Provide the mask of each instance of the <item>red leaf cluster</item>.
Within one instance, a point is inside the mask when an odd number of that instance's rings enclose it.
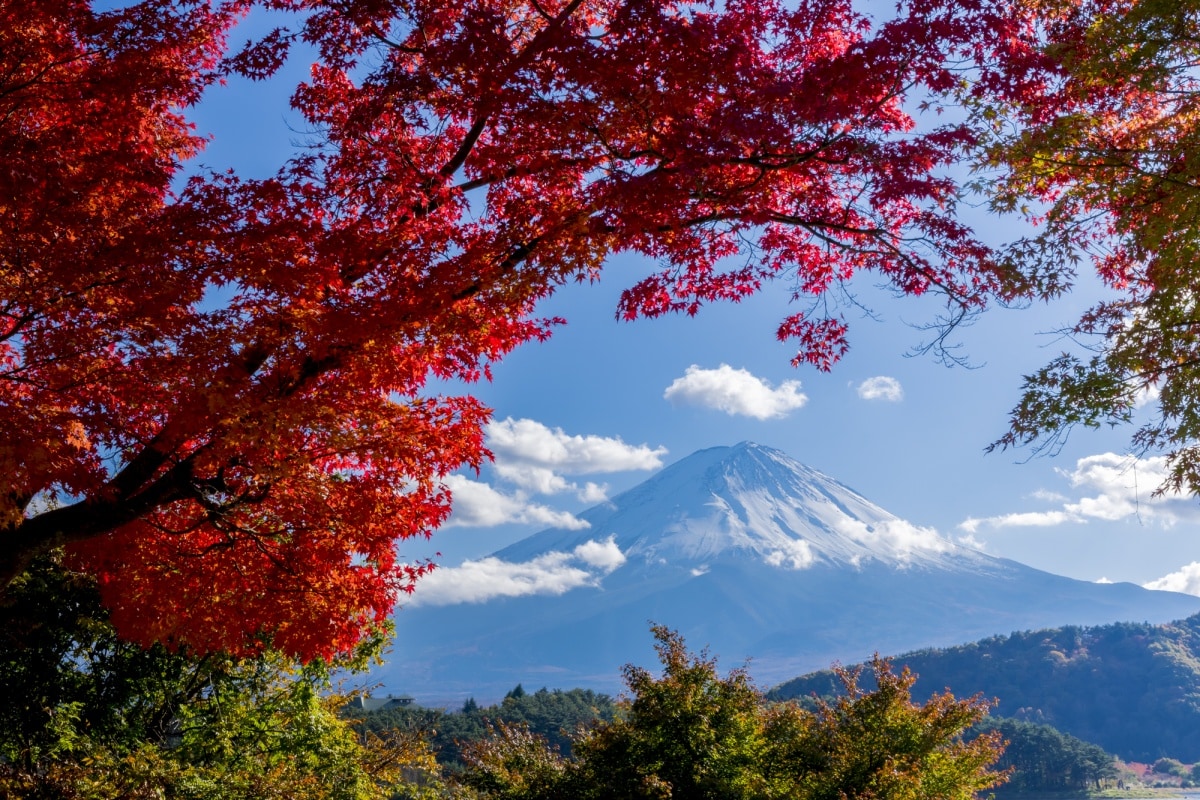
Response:
[[[0,565],[10,581],[37,555],[65,546],[72,565],[96,574],[120,631],[137,640],[245,652],[267,642],[308,659],[347,649],[385,616],[422,570],[397,561],[396,541],[430,533],[449,513],[443,475],[486,458],[480,431],[488,412],[472,399],[428,395],[429,377],[477,381],[512,347],[547,335],[554,320],[537,320],[534,306],[564,281],[595,277],[610,254],[629,250],[659,260],[662,270],[626,291],[618,313],[627,318],[696,310],[712,300],[737,300],[782,277],[799,296],[816,296],[862,270],[873,270],[907,294],[939,289],[961,307],[978,307],[1005,285],[989,251],[953,216],[958,187],[946,170],[975,139],[969,121],[917,129],[908,111],[915,99],[958,90],[968,62],[980,84],[1019,80],[1019,20],[998,1],[920,0],[874,28],[844,0],[685,2],[670,0],[373,0],[369,2],[146,0],[99,12],[82,0],[13,0],[0,6],[0,516]],[[300,40],[318,56],[292,100],[318,140],[266,179],[180,172],[201,146],[185,117],[206,87],[229,72],[270,80]],[[797,358],[827,369],[845,350],[842,322],[796,316],[779,329],[801,347]],[[230,52],[225,41],[233,23],[257,4],[291,21],[257,42]]]

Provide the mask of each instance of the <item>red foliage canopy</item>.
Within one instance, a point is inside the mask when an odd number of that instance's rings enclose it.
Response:
[[[945,170],[975,138],[968,122],[915,127],[905,104],[962,91],[963,68],[973,65],[974,91],[1022,88],[1021,20],[994,0],[913,0],[890,22],[873,27],[843,0],[680,2],[669,0],[232,0],[143,0],[100,13],[83,0],[5,0],[0,6],[0,564],[7,583],[38,555],[64,546],[72,564],[97,576],[118,628],[133,639],[244,651],[264,640],[307,659],[346,650],[384,617],[421,570],[397,562],[396,541],[430,533],[449,513],[443,475],[486,458],[480,431],[488,412],[470,397],[428,397],[428,377],[477,380],[513,346],[549,334],[534,305],[565,281],[590,279],[614,251],[634,251],[658,260],[663,271],[626,291],[619,313],[626,318],[698,309],[706,301],[741,298],[782,277],[798,297],[814,297],[859,270],[874,270],[907,294],[941,290],[961,309],[1013,291],[991,254],[953,215],[957,188]],[[269,78],[300,40],[320,54],[292,101],[321,139],[264,181],[204,173],[180,180],[185,161],[202,147],[182,114],[223,73]],[[798,314],[780,325],[779,337],[798,339],[800,360],[827,369],[845,348],[842,321]],[[226,49],[227,31],[256,4],[287,15],[292,25],[238,51]]]

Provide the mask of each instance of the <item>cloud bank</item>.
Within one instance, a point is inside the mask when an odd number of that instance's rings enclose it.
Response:
[[[664,398],[671,402],[716,409],[732,416],[739,415],[764,420],[780,418],[804,406],[809,398],[801,392],[801,382],[793,380],[786,381],[775,387],[744,369],[734,369],[725,363],[714,369],[705,369],[693,364],[687,368],[683,377],[675,379],[664,392]]]
[[[1080,458],[1072,471],[1057,470],[1073,491],[1066,494],[1042,489],[1034,494],[1037,499],[1053,503],[1058,507],[1037,511],[1022,511],[982,518],[967,518],[958,527],[969,534],[985,528],[996,529],[1020,527],[1052,526],[1069,523],[1085,523],[1092,520],[1113,521],[1135,518],[1146,524],[1156,524],[1167,527],[1181,521],[1195,521],[1200,518],[1200,509],[1180,495],[1155,496],[1155,492],[1167,478],[1166,457],[1137,458],[1109,452]]]
[[[589,540],[569,552],[552,551],[527,562],[507,562],[495,557],[466,561],[458,567],[439,567],[422,578],[405,604],[411,606],[434,606],[464,603],[481,603],[498,598],[534,595],[560,595],[577,588],[598,585],[602,578],[625,563],[625,557],[611,536],[603,541]]]
[[[444,527],[487,527],[510,523],[530,523],[575,530],[589,527],[589,523],[576,517],[569,512],[556,510],[544,505],[529,502],[523,495],[505,495],[486,483],[477,482],[460,475],[449,475],[443,481],[451,491],[453,502],[453,514]]]
[[[666,448],[626,444],[618,437],[568,435],[560,428],[550,428],[536,420],[510,418],[487,424],[486,433],[488,445],[495,453],[497,462],[528,464],[549,468],[564,474],[591,474],[656,469],[662,466],[662,458],[667,452]]]
[[[1178,592],[1200,596],[1200,562],[1192,562],[1176,571],[1156,580],[1144,584],[1144,588],[1155,590],[1161,590]]]
[[[615,437],[569,435],[559,428],[550,428],[536,420],[509,418],[489,423],[485,430],[488,445],[495,455],[494,470],[499,478],[527,491],[546,495],[572,491],[584,502],[594,503],[607,499],[607,486],[589,481],[580,484],[569,480],[564,476],[590,475],[661,468],[667,450],[663,447],[652,448],[647,445],[630,445]]]
[[[662,467],[667,448],[627,444],[618,437],[569,435],[559,428],[551,428],[535,420],[507,418],[489,423],[485,430],[488,446],[495,455],[491,470],[495,485],[454,474],[444,481],[453,494],[453,513],[446,527],[484,527],[512,523],[539,524],[568,529],[585,529],[589,525],[570,513],[533,501],[533,497],[571,493],[581,502],[591,505],[607,500],[608,486],[591,480],[575,481],[568,477],[638,470],[654,470]]]
[[[892,552],[903,561],[917,553],[943,553],[953,549],[954,545],[939,534],[935,529],[918,526],[899,518],[877,522],[868,527],[867,523],[848,517],[833,522],[833,526],[840,533],[859,542],[867,543],[872,549],[882,549]]]

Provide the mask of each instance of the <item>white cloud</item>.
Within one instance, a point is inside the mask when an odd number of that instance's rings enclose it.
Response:
[[[1033,527],[1052,526],[1066,523],[1083,521],[1080,517],[1062,510],[1051,510],[1040,512],[1018,512],[984,518],[969,518],[960,523],[958,528],[969,534],[973,534],[984,526],[995,529],[1015,527]]]
[[[975,536],[969,534],[957,538],[957,543],[965,547],[982,552],[986,552],[987,544],[986,542],[976,538]]]
[[[784,567],[794,570],[806,569],[815,563],[815,557],[808,542],[803,540],[789,540],[781,548],[768,553],[765,560],[768,565],[778,567]]]
[[[595,504],[607,500],[608,485],[592,481],[574,482],[564,476],[661,468],[667,448],[625,444],[619,437],[569,435],[560,429],[552,428],[534,420],[507,418],[489,423],[485,431],[489,448],[493,451],[492,477],[508,486],[508,491],[459,475],[449,476],[445,482],[454,495],[453,515],[446,526],[493,526],[508,523],[530,523],[570,529],[586,528],[589,524],[570,513],[530,501],[530,495],[554,495],[571,491],[582,503]]]
[[[1148,385],[1140,390],[1135,397],[1134,403],[1134,407],[1138,409],[1145,407],[1157,401],[1160,396],[1160,388],[1156,385]]]
[[[1161,590],[1179,592],[1200,596],[1200,562],[1192,562],[1176,571],[1156,580],[1144,584],[1144,588],[1155,590]]]
[[[714,369],[705,369],[695,365],[688,366],[683,377],[675,379],[664,392],[664,398],[670,401],[712,408],[733,415],[742,415],[764,420],[782,417],[806,404],[808,397],[800,391],[801,383],[795,380],[785,381],[775,388],[768,382],[755,376],[745,369],[734,369],[725,363]]]
[[[530,523],[575,530],[589,527],[589,523],[576,517],[568,512],[556,510],[546,506],[530,502],[522,495],[507,495],[497,491],[489,485],[471,480],[461,475],[450,475],[443,480],[452,493],[453,513],[445,527],[484,527],[512,523]]]
[[[572,484],[549,468],[522,463],[508,463],[497,460],[493,466],[497,477],[514,484],[523,489],[537,493],[547,495],[560,493],[572,488]]]
[[[897,379],[886,376],[875,376],[867,379],[858,386],[857,391],[859,397],[866,400],[883,400],[891,402],[900,402],[903,398],[903,388]]]
[[[953,548],[953,544],[944,538],[933,528],[923,528],[901,519],[887,520],[875,523],[869,527],[865,522],[848,517],[844,517],[834,523],[835,530],[860,542],[869,543],[873,550],[881,546],[902,558],[917,552],[932,553],[947,552]]]
[[[1119,520],[1133,515],[1156,516],[1159,509],[1164,509],[1178,499],[1173,497],[1154,497],[1153,493],[1167,478],[1166,458],[1161,456],[1142,459],[1110,453],[1105,453],[1078,459],[1074,472],[1064,473],[1073,487],[1099,492],[1094,496],[1080,498],[1077,502],[1065,504],[1064,508],[1081,516],[1109,520]],[[1167,517],[1174,515],[1168,510]]]
[[[1033,493],[1037,499],[1056,503],[1060,507],[1043,511],[1017,512],[982,518],[967,518],[958,527],[969,534],[985,526],[992,528],[1050,526],[1068,523],[1085,523],[1090,520],[1113,521],[1135,518],[1141,522],[1170,526],[1181,520],[1200,520],[1200,509],[1186,498],[1176,495],[1155,495],[1156,491],[1167,479],[1166,457],[1137,458],[1108,452],[1078,459],[1073,470],[1057,470],[1074,491],[1074,498],[1046,490]]]
[[[666,448],[627,444],[618,437],[568,435],[559,428],[551,428],[535,420],[507,418],[489,423],[486,429],[487,443],[495,457],[493,468],[496,477],[530,493],[545,495],[573,492],[582,502],[593,504],[607,500],[607,486],[589,481],[581,485],[569,480],[564,476],[658,469],[663,465],[662,459],[667,453]]]
[[[1095,583],[1100,584],[1104,584],[1106,585],[1111,584],[1114,582],[1106,577],[1101,577],[1096,579]]]
[[[594,504],[602,502],[608,499],[608,488],[607,484],[599,484],[592,482],[586,482],[583,487],[577,487],[576,491],[580,500],[586,503],[590,503]]]
[[[495,557],[466,561],[458,567],[440,567],[421,578],[407,603],[412,606],[423,605],[444,605],[485,602],[496,598],[532,595],[560,595],[577,588],[598,585],[600,579],[624,563],[625,557],[610,536],[603,542],[589,540],[569,552],[552,551],[527,562],[507,562]]]
[[[625,564],[626,558],[614,541],[615,537],[611,536],[603,542],[590,540],[576,547],[574,551],[574,556],[590,566],[602,569],[606,574]]]
[[[660,468],[667,451],[664,447],[651,448],[647,445],[630,445],[615,437],[569,435],[559,428],[551,428],[535,420],[507,418],[489,423],[486,429],[487,443],[495,454],[497,464],[519,465],[545,468],[557,473],[576,475],[619,472],[630,470],[652,470]]]

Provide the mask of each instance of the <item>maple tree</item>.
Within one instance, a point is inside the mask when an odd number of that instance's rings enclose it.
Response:
[[[303,658],[330,657],[378,626],[428,565],[402,563],[396,543],[434,530],[450,510],[443,475],[487,458],[480,430],[489,413],[475,399],[429,393],[429,378],[476,381],[513,346],[548,335],[556,320],[538,319],[534,305],[566,281],[594,279],[609,254],[629,250],[659,261],[662,270],[626,290],[618,312],[626,318],[695,311],[707,301],[738,299],[779,278],[799,298],[816,298],[859,271],[870,269],[904,293],[943,292],[953,316],[1030,289],[954,216],[958,186],[945,169],[977,140],[975,117],[916,126],[906,103],[1037,86],[1039,53],[1029,49],[1025,18],[998,0],[912,0],[892,19],[874,25],[842,0],[691,2],[668,0],[212,0],[138,0],[100,11],[84,0],[7,0],[0,9],[0,585],[10,583],[39,555],[61,548],[68,566],[94,576],[118,630],[135,641],[248,654],[265,643]],[[187,161],[204,145],[185,114],[224,75],[271,80],[297,41],[314,53],[311,75],[292,95],[312,139],[266,179],[190,171]],[[827,369],[845,349],[845,323],[818,303],[780,324],[779,337],[797,342],[797,359]],[[255,8],[271,8],[282,27],[243,48],[226,44],[233,24]]]
[[[1030,205],[1041,230],[1024,244],[1038,266],[1055,275],[1061,289],[1070,284],[1077,261],[1091,262],[1111,293],[1065,332],[1071,341],[1063,353],[1026,379],[1024,395],[1012,414],[1010,431],[992,447],[1027,446],[1055,452],[1073,428],[1138,423],[1132,440],[1136,452],[1167,452],[1169,477],[1159,491],[1200,492],[1200,326],[1194,261],[1200,242],[1197,214],[1200,187],[1200,79],[1194,68],[1200,53],[1200,3],[1159,0],[1029,0],[1027,6],[1042,22],[1032,43],[1054,60],[1056,78],[1045,88],[1042,102],[990,101],[988,111],[999,124],[989,164],[1000,178],[990,185],[995,205],[1008,210]]]

